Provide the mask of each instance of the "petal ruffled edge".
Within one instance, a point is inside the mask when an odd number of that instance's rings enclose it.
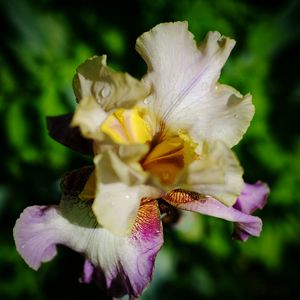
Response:
[[[58,218],[57,207],[51,206],[31,206],[24,210],[17,221],[13,231],[14,238],[17,250],[29,266],[35,270],[39,268],[42,262],[47,262],[53,259],[57,255],[56,244],[62,243],[55,230],[51,230],[49,225],[53,220]]]

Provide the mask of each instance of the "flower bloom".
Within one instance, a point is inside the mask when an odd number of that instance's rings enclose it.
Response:
[[[130,298],[138,297],[151,279],[156,254],[163,244],[161,214],[168,214],[173,208],[193,211],[235,222],[233,237],[244,241],[251,235],[259,236],[262,225],[260,218],[251,215],[256,209],[264,206],[269,191],[266,184],[259,182],[253,185],[245,183],[242,177],[243,171],[231,148],[238,143],[247,129],[254,113],[250,94],[244,96],[231,87],[217,82],[222,68],[235,44],[233,40],[222,36],[217,32],[209,32],[204,41],[198,46],[187,28],[187,22],[162,23],[137,39],[136,48],[147,64],[149,70],[140,82],[128,74],[114,71],[106,65],[106,56],[92,57],[79,66],[72,84],[78,104],[75,114],[49,118],[49,134],[60,142],[76,150],[93,155],[95,164],[69,173],[61,181],[62,197],[59,206],[30,206],[22,213],[15,226],[14,233],[17,249],[27,263],[34,269],[38,269],[41,263],[52,259],[56,254],[56,244],[63,244],[83,254],[85,258],[82,281],[89,282],[94,278],[102,279],[109,294],[116,298],[128,294]]]

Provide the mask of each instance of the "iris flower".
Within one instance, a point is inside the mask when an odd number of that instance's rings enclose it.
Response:
[[[132,299],[139,297],[151,279],[155,258],[163,243],[162,217],[175,209],[187,210],[235,222],[233,237],[245,241],[250,235],[259,236],[262,225],[261,219],[251,215],[257,208],[262,208],[266,201],[268,189],[265,183],[248,184],[243,181],[243,170],[231,148],[239,142],[246,131],[254,113],[251,95],[242,95],[232,87],[218,83],[221,70],[235,44],[234,40],[222,36],[217,32],[209,32],[201,44],[197,45],[185,22],[160,24],[137,38],[136,49],[148,65],[148,69],[141,81],[125,73],[117,72],[106,66],[106,55],[92,57],[79,66],[73,81],[74,92],[78,103],[75,114],[49,118],[49,134],[60,142],[74,149],[93,156],[94,165],[67,173],[61,182],[62,198],[58,206],[34,206],[26,208],[17,221],[14,230],[14,237],[18,251],[30,267],[37,270],[43,262],[51,260],[56,254],[56,244],[62,244],[83,254],[85,258],[82,281],[90,282],[94,277],[102,282],[111,296],[117,298],[127,294]]]

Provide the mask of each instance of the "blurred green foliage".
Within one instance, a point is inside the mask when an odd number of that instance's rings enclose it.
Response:
[[[275,299],[290,298],[299,291],[300,209],[299,205],[300,167],[300,145],[299,126],[300,98],[300,61],[299,50],[300,24],[299,20],[300,6],[297,1],[265,2],[252,1],[158,0],[111,2],[53,0],[31,1],[1,0],[0,5],[1,43],[0,54],[1,181],[0,186],[0,299],[81,299],[94,296],[101,300],[106,298],[94,283],[88,286],[77,283],[81,270],[82,258],[68,249],[59,248],[59,254],[52,263],[45,264],[37,273],[28,268],[16,252],[12,237],[12,228],[21,211],[29,205],[57,203],[59,199],[58,181],[63,172],[87,164],[89,160],[54,142],[47,135],[45,117],[74,111],[75,102],[71,87],[71,81],[77,65],[93,54],[108,54],[108,64],[117,69],[126,71],[139,78],[146,70],[145,64],[134,50],[135,38],[161,21],[188,20],[190,28],[198,41],[202,40],[208,30],[216,30],[237,40],[237,45],[223,71],[220,81],[234,86],[243,93],[251,92],[256,106],[256,115],[242,143],[235,149],[245,169],[245,179],[251,183],[258,179],[268,182],[272,190],[267,207],[259,213],[265,223],[261,238],[252,238],[246,243],[233,242],[230,238],[231,225],[222,221],[190,214],[189,222],[177,228],[165,228],[165,245],[158,257],[153,281],[143,296],[143,300],[162,299],[264,299],[269,296]]]

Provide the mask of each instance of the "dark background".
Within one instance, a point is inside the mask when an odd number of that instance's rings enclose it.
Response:
[[[298,46],[300,33],[300,7],[297,1],[262,1],[147,0],[143,1],[80,1],[52,0],[30,1],[0,0],[0,24],[1,28],[0,49],[0,137],[1,141],[0,174],[0,299],[86,299],[91,298],[106,299],[96,284],[83,285],[78,282],[83,260],[79,255],[59,246],[58,256],[51,262],[43,265],[38,272],[31,270],[16,252],[12,236],[12,228],[21,211],[29,205],[53,204],[59,202],[58,180],[64,172],[90,163],[88,159],[56,143],[47,136],[45,117],[73,111],[75,106],[71,83],[76,67],[87,58],[96,54],[108,54],[108,64],[116,69],[128,72],[137,77],[141,77],[147,68],[134,49],[135,41],[138,36],[163,21],[187,20],[196,40],[201,41],[208,30],[218,30],[223,34],[236,39],[237,44],[224,69],[220,81],[235,87],[243,93],[251,92],[256,109],[256,114],[244,139],[235,149],[245,170],[245,181],[254,182],[258,179],[268,182],[271,189],[268,205],[258,215],[264,220],[264,228],[260,238],[251,238],[245,244],[230,239],[232,225],[220,220],[191,214],[190,223],[171,228],[165,228],[165,244],[157,259],[154,280],[141,299],[267,299],[291,299],[292,295],[300,293],[299,276],[300,224],[299,214],[300,158],[299,118],[300,108],[300,50]]]

